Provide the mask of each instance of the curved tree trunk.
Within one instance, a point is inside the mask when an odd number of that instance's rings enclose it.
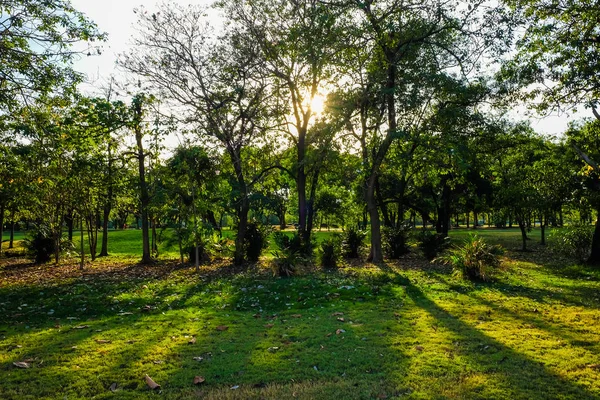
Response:
[[[593,265],[600,265],[600,205],[597,210],[598,213],[593,236],[591,249],[591,253],[587,261],[588,264]]]

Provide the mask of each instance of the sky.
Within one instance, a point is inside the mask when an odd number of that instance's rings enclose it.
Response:
[[[127,51],[131,42],[130,38],[135,34],[135,28],[136,17],[133,10],[143,4],[149,11],[153,10],[158,2],[154,1],[132,0],[105,0],[101,1],[79,0],[72,0],[73,6],[85,14],[96,23],[101,31],[108,33],[108,40],[103,46],[103,51],[101,55],[88,57],[83,55],[75,64],[75,69],[87,75],[88,83],[82,90],[91,91],[109,81],[111,75],[119,75],[116,66],[117,55]],[[576,114],[575,116],[566,114],[545,117],[531,116],[526,116],[522,106],[519,111],[514,111],[515,119],[529,119],[533,128],[540,133],[548,135],[559,135],[566,130],[569,121],[588,116],[583,113]],[[212,0],[171,0],[183,4],[194,4],[209,5]]]

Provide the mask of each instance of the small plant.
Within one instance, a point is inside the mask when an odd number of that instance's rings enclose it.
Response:
[[[246,233],[244,237],[244,251],[247,260],[251,262],[257,262],[259,259],[262,252],[268,245],[267,239],[270,232],[266,227],[262,227],[256,222],[252,222],[248,224]]]
[[[364,245],[364,241],[366,237],[366,232],[357,229],[353,227],[351,227],[344,232],[342,239],[342,251],[345,257],[350,258],[358,258],[360,251]]]
[[[298,233],[294,233],[291,237],[282,232],[275,232],[273,238],[278,250],[273,253],[275,257],[274,263],[276,268],[275,274],[282,277],[288,277],[293,276],[296,272],[297,265],[307,262],[310,257],[307,253],[307,249],[310,245],[306,244]]]
[[[425,257],[425,258],[429,260],[433,260],[436,256],[447,248],[449,244],[449,238],[441,234],[435,233],[428,230],[422,230],[417,234],[418,246],[419,248]]]
[[[553,232],[550,238],[550,242],[553,249],[559,253],[567,256],[576,258],[579,262],[585,262],[590,255],[593,236],[593,228],[589,226],[579,225],[575,225],[558,230]]]
[[[466,240],[462,246],[457,246],[450,250],[447,254],[436,259],[452,267],[454,271],[454,274],[470,280],[475,280],[488,281],[492,278],[494,273],[499,267],[501,263],[500,257],[503,253],[502,247],[498,245],[490,246],[481,238],[476,235],[472,235]]]
[[[340,256],[341,248],[340,238],[336,235],[323,241],[320,246],[320,252],[319,256],[320,260],[320,263],[323,268],[332,270],[337,269]]]
[[[56,248],[56,244],[53,238],[49,228],[43,225],[37,225],[29,237],[24,240],[24,245],[29,255],[33,256],[35,264],[41,264],[50,261],[52,256],[55,252]]]
[[[397,259],[409,252],[408,239],[411,228],[409,224],[404,223],[394,227],[387,227],[383,229],[383,235],[384,251],[390,259]]]

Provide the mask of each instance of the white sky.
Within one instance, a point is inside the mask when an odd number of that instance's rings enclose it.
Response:
[[[126,51],[131,37],[135,33],[134,26],[136,19],[133,9],[143,4],[148,10],[152,10],[158,2],[153,0],[149,1],[137,0],[105,0],[101,1],[85,0],[72,0],[73,6],[85,14],[96,23],[101,31],[108,33],[108,40],[103,46],[104,50],[101,56],[83,57],[75,63],[75,69],[86,74],[91,84],[90,88],[98,86],[107,81],[112,74],[118,75],[115,64],[117,55]],[[538,117],[526,117],[523,112],[515,113],[519,118],[529,119],[533,128],[540,133],[552,135],[558,135],[565,131],[569,121],[588,116],[582,112],[570,117],[564,114],[560,116]],[[183,4],[192,3],[196,4],[209,5],[213,0],[171,0]]]

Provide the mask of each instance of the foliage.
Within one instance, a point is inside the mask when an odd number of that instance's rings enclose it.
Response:
[[[570,257],[573,257],[581,262],[586,262],[590,254],[594,229],[590,226],[576,225],[574,226],[569,226],[553,232],[550,238],[553,250]]]
[[[275,272],[278,276],[287,277],[294,275],[299,265],[308,261],[306,250],[306,245],[300,234],[296,232],[290,236],[282,232],[275,232],[273,235],[273,239],[278,249],[273,254],[275,257],[274,263],[276,268]]]
[[[361,250],[364,246],[364,241],[366,237],[366,232],[358,229],[354,227],[350,227],[345,230],[342,236],[342,252],[345,257],[350,258],[358,258]]]
[[[320,263],[321,267],[332,270],[337,268],[339,261],[341,253],[341,238],[337,235],[333,235],[333,236],[321,242],[319,255]]]
[[[429,260],[433,260],[436,256],[447,248],[449,244],[449,238],[441,234],[435,233],[428,230],[421,230],[417,235],[418,246],[421,251],[425,257]]]
[[[497,271],[501,264],[500,257],[503,253],[503,248],[498,245],[489,245],[483,239],[476,235],[472,235],[466,240],[462,246],[457,246],[449,250],[449,253],[437,258],[441,262],[452,267],[455,275],[471,280],[478,280],[487,281],[491,280],[495,272]]]
[[[246,259],[251,262],[258,262],[263,249],[267,248],[268,244],[268,237],[270,233],[270,229],[266,226],[261,226],[258,222],[254,221],[249,223],[244,238],[244,248]]]
[[[41,264],[50,261],[56,250],[56,242],[50,229],[44,225],[36,225],[34,229],[30,233],[29,237],[24,240],[24,245],[30,255],[34,257],[34,262],[37,264]]]
[[[408,242],[411,226],[405,222],[394,227],[385,227],[383,230],[384,251],[389,258],[393,259],[397,259],[409,252]]]

